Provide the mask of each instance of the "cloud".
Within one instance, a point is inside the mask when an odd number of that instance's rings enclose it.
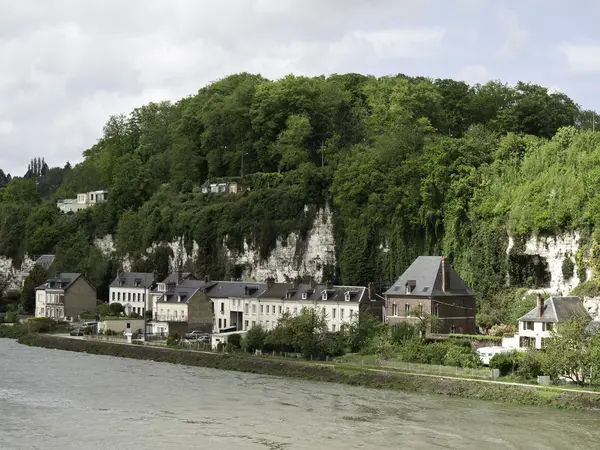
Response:
[[[467,82],[469,84],[476,84],[478,83],[483,84],[495,78],[491,72],[484,66],[480,65],[471,65],[463,67],[457,74],[456,78],[463,81]]]
[[[445,28],[438,25],[417,26],[410,20],[423,16],[430,6],[430,1],[414,2],[407,0],[225,0],[221,1],[171,0],[118,1],[114,0],[56,0],[51,3],[32,0],[0,3],[0,52],[7,63],[0,66],[0,168],[18,174],[23,172],[29,158],[43,155],[49,164],[63,165],[66,160],[81,161],[81,154],[101,136],[102,128],[111,114],[126,113],[149,101],[174,100],[192,94],[205,84],[230,74],[243,71],[258,72],[269,78],[278,78],[289,73],[314,75],[348,71],[377,73],[381,63],[397,64],[401,61],[427,60],[438,55]]]
[[[570,69],[575,72],[586,74],[596,74],[600,73],[600,44],[584,44],[580,45],[574,44],[565,44],[558,45],[558,49],[566,56]]]
[[[498,51],[497,55],[502,58],[513,58],[520,55],[526,50],[526,45],[529,39],[530,35],[529,31],[522,26],[518,13],[513,10],[509,10],[504,7],[497,7],[496,18],[500,25],[502,30],[505,35],[504,40]]]

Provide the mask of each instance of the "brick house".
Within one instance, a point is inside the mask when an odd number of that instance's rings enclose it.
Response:
[[[431,331],[445,334],[450,333],[475,333],[476,329],[475,317],[476,313],[475,297],[472,290],[456,272],[445,258],[440,256],[419,256],[388,290],[384,293],[385,303],[386,323],[393,324],[403,322],[418,323],[418,310],[438,318],[436,329]]]
[[[47,279],[44,284],[36,288],[36,302],[35,317],[47,317],[57,320],[75,320],[83,311],[95,312],[97,307],[96,292],[95,288],[82,274],[76,273],[58,273],[55,277]]]

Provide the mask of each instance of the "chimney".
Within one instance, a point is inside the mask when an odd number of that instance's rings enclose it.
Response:
[[[177,284],[180,284],[182,280],[183,275],[182,274],[181,270],[179,270],[176,272],[177,276]]]
[[[541,318],[543,314],[543,304],[542,295],[543,294],[539,293],[537,295],[537,301],[538,317]]]
[[[266,281],[268,289],[272,288],[275,282],[275,279],[271,277],[270,277],[266,279]]]
[[[446,259],[443,255],[441,264],[442,276],[442,289],[445,293],[448,287],[447,282],[448,284],[447,275],[447,264]]]
[[[368,284],[368,296],[369,300],[374,300],[373,284],[374,283],[370,282]]]

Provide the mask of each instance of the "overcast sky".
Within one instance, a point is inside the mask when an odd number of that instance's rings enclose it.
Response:
[[[193,93],[209,82],[237,72],[248,71],[274,79],[289,73],[308,75],[354,72],[378,75],[401,73],[439,78],[454,78],[473,83],[497,79],[508,82],[529,81],[562,91],[586,108],[600,110],[600,90],[597,79],[600,74],[600,0],[346,0],[0,0],[0,169],[22,176],[31,157],[43,156],[51,166],[80,162],[82,152],[96,142],[109,115],[127,112],[150,101],[175,100]]]

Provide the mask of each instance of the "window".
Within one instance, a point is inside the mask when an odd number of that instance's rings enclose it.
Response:
[[[289,313],[290,311],[290,307],[286,307],[286,313]]]
[[[433,315],[439,317],[439,305],[438,303],[434,303],[433,306]]]
[[[530,321],[526,321],[525,323],[524,321],[524,330],[529,330],[533,331],[534,327],[534,322]]]
[[[456,325],[452,324],[454,325],[451,325],[451,333],[456,333]]]
[[[332,332],[336,332],[336,325],[334,324],[332,324]]]
[[[260,313],[262,314],[264,311],[264,305],[260,305]]]
[[[308,293],[304,292],[302,294],[302,299],[305,300],[307,299],[307,294]]]
[[[346,292],[344,296],[345,301],[348,302],[350,301],[350,292]]]
[[[552,329],[552,323],[543,323],[542,326],[542,330],[545,331],[551,331]]]
[[[352,309],[350,309],[349,312],[349,316],[352,321],[353,318],[354,310]]]
[[[268,319],[266,322],[266,329],[269,329],[270,323]]]
[[[283,313],[282,312],[282,307],[280,304],[278,310],[279,314]]]
[[[249,312],[249,305],[247,302],[244,306],[244,311],[247,315]]]
[[[226,328],[227,328],[227,319],[223,319],[223,327]]]
[[[252,306],[252,314],[256,314],[256,306],[254,303]]]
[[[221,301],[220,306],[220,312],[223,313],[224,313],[225,306],[223,301],[222,303]]]
[[[327,292],[325,291],[323,291],[321,296],[322,300],[327,300],[328,296],[327,297]]]
[[[222,319],[218,319],[218,328],[221,329],[222,327]]]
[[[131,302],[131,293],[129,292],[127,296],[129,302],[130,300]]]
[[[126,323],[126,328],[130,329],[131,327],[131,323],[129,322]]]
[[[256,321],[252,321],[252,327],[255,327],[256,325]]]
[[[297,316],[298,314],[298,308],[296,307],[294,307],[294,315]]]
[[[411,308],[410,304],[406,303],[408,304],[405,304],[405,313],[407,316],[410,312]]]
[[[397,304],[395,303],[393,303],[392,308],[392,316],[396,316],[398,315]]]
[[[121,294],[119,291],[117,294],[117,300],[120,301],[121,299]]]
[[[332,319],[335,319],[336,317],[336,310],[334,307],[332,310]]]
[[[247,330],[248,328],[249,323],[247,319],[244,323],[244,330]]]
[[[115,301],[116,297],[116,293],[114,292],[112,292],[112,301]]]
[[[344,319],[344,310],[342,307],[340,310],[340,319],[344,320],[342,319]]]
[[[270,311],[270,307],[268,304],[266,307],[266,312],[268,315]]]
[[[142,294],[142,301],[144,301],[145,303],[146,298],[145,294],[146,293]]]

